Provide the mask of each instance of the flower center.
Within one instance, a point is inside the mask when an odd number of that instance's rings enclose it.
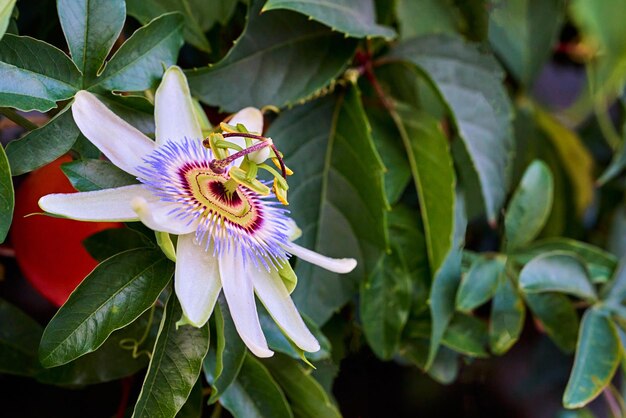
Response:
[[[213,157],[212,151],[205,148],[200,141],[186,139],[179,141],[169,141],[159,147],[144,159],[146,164],[137,168],[141,174],[140,181],[170,209],[168,214],[173,218],[196,224],[196,240],[199,245],[219,256],[223,252],[232,252],[266,267],[282,265],[288,256],[283,247],[288,242],[289,222],[286,211],[279,203],[268,196],[264,196],[241,184],[240,179],[231,178],[229,174],[232,163],[228,165],[222,173],[217,173],[209,167]]]
[[[196,168],[186,170],[182,167],[180,173],[188,187],[190,193],[204,210],[202,217],[209,218],[215,215],[222,217],[224,221],[233,224],[250,232],[254,232],[262,222],[262,214],[258,207],[244,188],[232,183],[223,175],[214,174],[211,170]]]

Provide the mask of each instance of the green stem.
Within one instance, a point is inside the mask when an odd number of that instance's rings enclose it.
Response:
[[[24,128],[30,131],[38,128],[38,126],[29,120],[25,118],[19,114],[14,110],[10,108],[0,108],[0,113],[12,121]]]

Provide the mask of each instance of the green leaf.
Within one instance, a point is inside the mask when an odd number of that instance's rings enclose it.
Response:
[[[581,325],[573,368],[563,397],[563,405],[569,409],[582,407],[598,396],[603,389],[609,384],[619,364],[621,354],[619,337],[615,325],[600,308],[592,307],[585,312]]]
[[[12,107],[25,111],[35,110],[45,112],[55,107],[57,101],[69,99],[77,92],[80,87],[81,74],[72,61],[60,50],[49,44],[29,37],[6,34],[0,42],[0,107]]]
[[[42,333],[42,329],[40,325],[20,310],[4,300],[0,298],[0,321],[3,325],[0,328],[0,373],[4,373],[31,376],[36,372],[39,366],[37,356],[37,347]]]
[[[586,409],[579,409],[577,410],[565,410],[561,411],[557,414],[555,418],[596,418],[596,417],[590,410]]]
[[[244,32],[223,60],[210,67],[189,71],[187,75],[193,95],[208,104],[218,106],[226,111],[236,111],[246,106],[261,107],[267,105],[283,106],[293,104],[313,94],[327,85],[341,74],[346,67],[354,52],[356,44],[354,40],[349,39],[301,15],[287,11],[275,11],[259,14],[263,1],[253,0],[248,15],[248,21]]]
[[[456,309],[462,312],[468,313],[489,300],[495,293],[501,278],[504,274],[505,262],[502,258],[486,258],[480,257],[472,263],[471,268],[462,280],[456,295]]]
[[[55,160],[59,157],[68,152],[81,134],[73,119],[69,105],[53,118],[45,125],[39,128],[29,132],[21,138],[13,141],[7,145],[6,153],[10,163],[12,172],[14,176],[30,172]]]
[[[82,73],[84,78],[83,87],[87,87],[96,77],[97,73],[123,29],[126,15],[126,9],[124,0],[57,0],[57,6],[60,22],[74,62]]]
[[[612,276],[617,264],[617,259],[611,254],[601,249],[590,244],[566,238],[560,237],[558,238],[551,238],[535,242],[530,246],[515,254],[513,256],[518,263],[525,264],[534,258],[547,252],[559,251],[564,252],[571,252],[583,259],[590,273],[594,283],[601,283],[605,282]]]
[[[202,418],[203,400],[203,390],[202,379],[198,377],[198,379],[185,403],[176,415],[176,418]]]
[[[4,149],[0,144],[0,243],[4,242],[8,233],[12,220],[14,208],[14,190],[11,175],[11,169]]]
[[[559,292],[565,293],[594,302],[597,298],[596,293],[590,281],[588,272],[584,264],[576,257],[572,254],[557,252],[550,252],[536,257],[525,266],[520,273],[519,282],[520,289],[527,293]]]
[[[446,33],[455,34],[461,25],[462,20],[458,10],[453,4],[453,0],[397,0],[397,16],[401,40],[424,35]]]
[[[214,21],[205,14],[212,13],[215,1],[211,2],[210,6],[205,2],[198,0],[127,0],[128,14],[136,18],[144,24],[157,17],[165,13],[173,12],[177,12],[184,16],[184,28],[183,33],[185,41],[202,51],[211,52],[211,47],[204,33],[210,26],[205,24],[206,20]]]
[[[392,50],[389,59],[412,62],[422,72],[438,92],[449,109],[452,117],[479,179],[482,194],[489,221],[495,222],[506,197],[508,174],[513,145],[512,128],[512,110],[503,82],[504,74],[493,57],[480,52],[477,47],[450,36],[428,36],[405,41]]]
[[[389,116],[386,111],[371,106],[365,108],[368,120],[371,126],[372,132],[372,137],[386,169],[385,176],[385,187],[387,198],[390,204],[395,204],[400,198],[409,183],[411,179],[411,171],[407,157],[401,141],[398,141],[399,133],[392,120]]]
[[[431,273],[434,277],[440,268],[451,248],[454,225],[454,204],[455,174],[447,140],[438,121],[429,115],[412,111],[406,111],[397,116],[392,114],[400,133],[409,161],[413,178],[418,195],[425,235]]]
[[[489,327],[489,341],[491,350],[494,354],[501,355],[507,352],[519,338],[523,328],[525,316],[524,302],[509,278],[505,275],[500,280],[496,289],[491,308]]]
[[[149,360],[147,354],[152,351],[162,311],[156,308],[154,312],[148,311],[128,326],[112,333],[110,337],[95,351],[78,358],[64,365],[47,369],[41,368],[35,377],[38,381],[42,383],[75,387],[113,381],[132,375],[145,368]],[[141,338],[145,335],[145,339]]]
[[[398,347],[402,330],[408,318],[410,306],[412,286],[411,282],[412,276],[398,248],[393,247],[391,254],[384,255],[366,280],[362,282],[360,294],[360,314],[364,333],[371,348],[381,359],[391,359]]]
[[[217,339],[217,350],[209,351],[204,361],[203,368],[205,377],[212,387],[211,393],[208,403],[211,404],[218,400],[224,392],[232,383],[236,378],[242,366],[246,353],[246,347],[239,336],[235,327],[226,302],[223,297],[219,297],[213,316],[215,321],[215,327]]]
[[[601,294],[602,298],[607,300],[607,302],[613,302],[622,303],[626,297],[626,256],[622,256],[618,266],[612,278],[602,289]]]
[[[594,176],[594,160],[592,155],[576,132],[566,126],[551,114],[536,106],[534,108],[536,121],[552,143],[560,159],[563,169],[567,174],[573,190],[573,198],[575,205],[576,214],[581,217],[589,205],[593,202],[594,198],[595,183]]]
[[[332,2],[321,0],[268,0],[261,12],[279,9],[293,10],[330,27],[331,29],[344,33],[348,36],[360,38],[382,37],[389,41],[396,36],[394,29],[376,24],[376,19],[373,0],[336,0]]]
[[[5,0],[1,6],[0,4],[0,39],[3,37],[9,26],[10,21],[12,16],[14,7],[16,3],[16,0]]]
[[[453,247],[439,271],[434,277],[430,292],[430,310],[432,325],[428,354],[424,369],[428,371],[433,364],[438,353],[441,341],[450,322],[454,314],[455,308],[455,297],[460,282],[462,254],[461,250],[464,240],[467,223],[463,199],[457,194],[456,198],[454,242]]]
[[[101,75],[96,81],[97,85],[109,90],[122,91],[140,91],[157,87],[166,68],[176,63],[179,50],[183,43],[182,32],[184,20],[178,12],[160,16],[135,32],[120,48],[107,63]]]
[[[554,189],[553,179],[549,167],[541,161],[535,160],[527,168],[522,179],[509,204],[505,218],[505,227],[506,247],[508,252],[523,247],[533,241],[543,228],[550,214],[552,204]]]
[[[146,376],[133,413],[132,418],[149,417],[175,417],[177,413],[183,406],[195,384],[201,371],[203,359],[206,355],[209,347],[209,332],[208,325],[198,328],[188,325],[178,326],[177,322],[182,316],[182,310],[175,295],[171,295],[168,300]]]
[[[442,339],[442,344],[456,351],[472,357],[484,358],[489,356],[485,349],[488,342],[488,329],[486,324],[481,320],[472,316],[461,314],[456,314],[450,322]]]
[[[507,67],[515,78],[529,89],[532,83],[551,54],[554,41],[559,32],[565,9],[564,0],[509,0],[496,3],[491,10],[489,22],[489,40],[496,53],[501,56]]]
[[[83,240],[83,245],[92,257],[99,261],[102,261],[119,253],[125,251],[138,248],[154,248],[154,244],[146,237],[138,232],[128,228],[111,228],[96,233]]]
[[[95,159],[89,159],[87,160],[80,160],[62,164],[61,168],[75,189],[82,192],[121,187],[138,183],[135,177],[123,171],[113,164],[107,161]]]
[[[39,353],[40,362],[45,368],[61,365],[97,349],[112,332],[125,326],[133,321],[154,304],[162,290],[170,280],[173,272],[173,265],[157,251],[150,249],[135,249],[118,254],[102,263],[84,279],[49,323],[42,338]]]
[[[293,409],[294,416],[302,418],[341,418],[341,414],[322,387],[311,375],[309,371],[295,361],[284,356],[277,355],[264,361],[264,365],[268,367],[272,375],[283,389]]]
[[[353,257],[360,263],[354,271],[345,277],[317,268],[310,264],[296,261],[295,270],[300,281],[292,296],[301,311],[318,324],[322,324],[340,307],[351,298],[356,288],[356,281],[361,279],[367,271],[371,271],[386,248],[386,212],[387,206],[383,186],[383,166],[374,146],[356,87],[351,87],[345,96],[338,97],[330,96],[284,112],[272,125],[267,135],[273,138],[278,147],[284,153],[286,165],[295,169],[295,174],[290,177],[290,206],[294,219],[303,232],[300,245],[333,257]]]
[[[578,334],[579,320],[575,307],[567,296],[559,293],[541,293],[537,294],[527,294],[524,296],[529,308],[537,320],[539,320],[543,328],[547,334],[562,351],[569,353],[574,351],[576,344],[576,339]]]
[[[235,417],[256,418],[278,418],[293,417],[293,414],[281,389],[260,361],[248,354],[245,358],[237,379],[226,391],[220,399],[221,404]]]

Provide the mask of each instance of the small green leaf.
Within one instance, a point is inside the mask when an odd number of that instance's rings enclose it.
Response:
[[[343,72],[354,52],[356,44],[354,40],[349,39],[301,15],[287,11],[274,11],[260,14],[263,0],[252,0],[248,15],[248,21],[243,33],[223,60],[210,67],[188,71],[187,75],[192,93],[205,103],[218,106],[226,111],[236,111],[246,106],[261,107],[267,105],[283,106],[293,104],[313,94],[326,86]],[[272,28],[271,34],[267,29]]]
[[[96,233],[83,240],[83,245],[92,257],[99,261],[102,261],[119,253],[125,251],[138,248],[154,248],[154,244],[146,237],[138,232],[128,228],[111,228]]]
[[[489,339],[491,351],[495,354],[501,355],[507,352],[519,338],[523,328],[525,316],[525,310],[523,300],[507,276],[503,276],[500,280],[493,299],[490,316],[489,327]]]
[[[4,0],[0,6],[0,39],[3,37],[9,26],[9,23],[12,16],[14,7],[16,3],[16,0]]]
[[[57,0],[57,6],[60,22],[74,62],[81,71],[85,80],[82,87],[87,87],[96,77],[97,73],[121,32],[124,25],[126,14],[125,2],[121,0]]]
[[[262,10],[263,12],[278,9],[293,10],[328,26],[332,29],[353,37],[361,38],[382,37],[389,41],[396,36],[394,29],[376,24],[376,19],[373,0],[336,0],[332,2],[321,0],[268,0]]]
[[[619,364],[621,354],[619,337],[615,325],[601,308],[594,307],[587,310],[584,314],[577,344],[574,364],[563,398],[563,405],[570,409],[583,407],[594,399],[610,382]]]
[[[165,13],[173,12],[177,12],[184,16],[185,25],[183,33],[185,41],[202,51],[211,52],[211,47],[204,33],[210,26],[205,23],[206,21],[213,22],[207,14],[212,14],[216,1],[212,1],[209,8],[207,3],[199,0],[127,0],[128,14],[136,18],[141,22],[145,24],[151,20]]]
[[[527,293],[559,292],[565,293],[591,301],[597,300],[597,295],[589,279],[589,274],[584,264],[576,257],[572,254],[560,252],[550,252],[536,257],[525,266],[520,273],[519,282],[520,289]]]
[[[107,161],[95,159],[89,159],[87,160],[80,160],[62,164],[61,168],[75,189],[82,192],[92,191],[125,186],[138,183],[135,177],[123,171],[116,166]]]
[[[456,351],[472,357],[484,358],[489,356],[485,349],[488,342],[488,329],[486,323],[475,317],[457,313],[450,322],[442,339],[442,344]]]
[[[557,251],[574,253],[584,261],[588,269],[594,283],[605,283],[612,275],[617,266],[617,260],[614,255],[597,247],[590,244],[562,237],[558,237],[537,241],[528,247],[513,255],[514,259],[521,264],[525,264],[534,258],[547,252]]]
[[[248,354],[245,358],[237,379],[226,391],[220,399],[220,403],[235,417],[256,418],[292,418],[293,414],[281,389],[260,361]]]
[[[14,190],[11,175],[11,169],[3,147],[0,144],[0,243],[4,242],[8,233],[12,221],[14,206]]]
[[[497,54],[501,57],[513,76],[525,86],[530,89],[532,83],[551,54],[554,41],[559,32],[565,9],[564,0],[509,0],[498,2],[491,10],[489,21],[489,40]]]
[[[77,92],[80,87],[81,74],[69,57],[60,50],[49,44],[29,37],[6,34],[0,42],[0,107],[12,107],[25,111],[35,110],[45,112],[55,107],[57,101],[69,99]]]
[[[569,353],[574,351],[578,334],[579,320],[576,309],[569,298],[565,295],[557,293],[540,293],[536,294],[526,294],[525,298],[529,308],[532,312],[535,318],[539,320],[544,329],[547,334],[562,351]]]
[[[209,346],[209,332],[208,325],[198,328],[189,325],[177,326],[177,321],[182,317],[182,310],[175,295],[170,295],[161,324],[146,376],[133,413],[132,418],[153,417],[173,418],[182,407],[189,396],[200,374],[203,360],[207,353]]]
[[[22,174],[32,171],[49,163],[68,152],[81,134],[73,119],[69,105],[45,125],[28,133],[21,138],[13,141],[9,143],[6,149],[6,153],[11,165],[12,175],[16,176]]]
[[[163,289],[171,279],[174,266],[158,252],[152,249],[135,249],[118,254],[102,263],[84,279],[49,323],[43,335],[39,352],[40,363],[45,367],[52,367],[67,363],[98,348],[112,332],[129,324],[152,306]]]
[[[427,359],[424,366],[425,370],[429,370],[433,363],[437,355],[441,341],[450,322],[454,314],[455,308],[455,297],[460,282],[462,254],[461,250],[464,240],[467,223],[465,215],[465,208],[463,199],[457,194],[456,199],[457,204],[455,207],[455,223],[454,242],[453,247],[439,271],[434,277],[430,292],[430,311],[432,323],[429,347]]]
[[[289,201],[294,220],[304,232],[299,244],[320,253],[334,257],[351,257],[357,260],[358,266],[351,274],[341,276],[315,267],[297,259],[295,267],[299,283],[292,296],[300,310],[318,324],[322,324],[355,293],[358,281],[365,277],[365,271],[371,270],[387,247],[386,224],[387,204],[383,187],[383,167],[370,134],[368,123],[360,101],[360,93],[356,87],[352,87],[342,96],[329,96],[282,113],[272,125],[267,134],[284,154],[286,165],[300,168],[290,179]]]
[[[176,63],[179,50],[183,43],[182,32],[184,19],[179,13],[171,13],[160,16],[135,32],[120,48],[107,63],[97,81],[97,85],[109,90],[122,91],[140,91],[156,87],[161,79],[164,69]]]
[[[410,165],[416,189],[418,194],[428,253],[431,274],[434,276],[440,268],[451,248],[454,225],[454,215],[455,175],[447,139],[438,121],[428,114],[408,111],[399,113],[400,118],[394,117],[403,141]]]
[[[456,295],[456,309],[462,312],[468,313],[477,307],[488,301],[495,293],[502,275],[504,274],[505,260],[498,258],[485,258],[481,257],[474,261],[470,269],[461,282]]]
[[[205,377],[212,387],[211,393],[208,403],[211,404],[218,400],[222,394],[232,383],[236,378],[242,366],[246,352],[246,347],[239,336],[235,327],[226,302],[223,297],[220,297],[214,311],[215,328],[217,339],[217,350],[213,350],[209,352],[204,361],[203,368]]]
[[[341,414],[322,387],[311,375],[309,371],[295,361],[284,356],[276,355],[264,361],[264,365],[268,367],[272,375],[283,389],[288,399],[296,417],[307,418],[341,418]]]
[[[506,248],[508,252],[529,244],[539,233],[547,221],[551,211],[554,189],[553,179],[549,167],[541,161],[535,160],[527,168],[522,179],[509,204],[505,218],[505,226]]]
[[[20,310],[2,299],[0,299],[0,321],[2,325],[0,328],[0,373],[4,373],[31,376],[37,371],[39,366],[37,358],[37,347],[41,337],[42,329],[40,325]]]
[[[492,56],[482,53],[477,47],[454,37],[446,36],[426,36],[405,41],[392,50],[389,59],[410,62],[416,65],[438,92],[448,107],[462,141],[470,158],[473,169],[477,173],[486,210],[489,221],[496,222],[498,213],[504,202],[508,185],[509,169],[513,147],[512,124],[512,108],[503,83],[504,74],[496,61]]]

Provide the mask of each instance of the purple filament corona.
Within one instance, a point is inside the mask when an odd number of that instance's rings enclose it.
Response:
[[[196,241],[215,256],[221,256],[224,252],[241,255],[245,262],[249,260],[257,265],[262,264],[265,268],[280,267],[290,255],[282,248],[288,242],[289,224],[288,211],[277,201],[268,196],[262,196],[240,184],[232,192],[232,180],[230,185],[231,193],[226,185],[229,180],[228,171],[229,166],[224,174],[215,174],[208,165],[213,159],[212,152],[203,146],[201,141],[186,138],[179,142],[169,141],[159,147],[144,159],[146,165],[137,167],[142,176],[138,178],[149,190],[171,209],[167,214],[173,219],[187,221],[189,225],[196,222]]]

